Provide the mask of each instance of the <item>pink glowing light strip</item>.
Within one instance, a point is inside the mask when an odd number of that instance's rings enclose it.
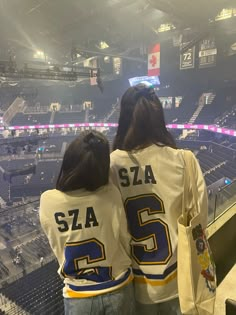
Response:
[[[42,125],[20,126],[11,126],[6,128],[2,127],[0,127],[0,131],[3,131],[4,129],[11,130],[25,130],[46,129],[54,129],[65,128],[86,127],[116,127],[119,125],[116,123],[77,123],[73,124],[48,124]],[[168,123],[167,128],[172,129],[190,129],[203,130],[207,130],[213,132],[219,133],[236,137],[236,130],[228,129],[219,127],[212,125],[203,125],[195,124],[197,125],[189,124],[169,124]]]
[[[225,128],[218,127],[213,125],[202,125],[196,124],[198,125],[188,124],[170,124],[166,126],[168,127],[166,128],[175,129],[191,129],[202,130],[206,130],[217,133],[233,136],[236,136],[236,130],[229,129]]]

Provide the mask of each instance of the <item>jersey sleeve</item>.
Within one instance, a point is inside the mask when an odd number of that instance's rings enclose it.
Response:
[[[121,243],[125,250],[128,256],[132,255],[131,254],[130,252],[131,248],[130,249],[131,236],[128,230],[127,220],[126,218],[125,211],[126,210],[122,209],[120,219],[120,239]],[[123,206],[122,207],[123,209]]]
[[[112,184],[114,184],[119,190],[118,177],[117,179],[116,167],[114,159],[115,159],[115,152],[113,152],[112,154],[111,152],[110,159],[111,157],[110,166],[110,180]]]
[[[45,227],[45,223],[47,219],[45,213],[45,203],[46,205],[45,199],[47,199],[45,195],[46,194],[42,194],[40,198],[39,214],[40,223],[42,228],[46,234]]]
[[[49,225],[50,219],[48,215],[49,209],[49,201],[50,195],[48,192],[44,192],[41,196],[40,199],[39,214],[39,218],[41,226],[44,232],[49,239]]]
[[[206,228],[208,221],[208,198],[206,186],[205,182],[199,163],[196,158],[194,154],[190,151],[189,151],[192,157],[191,160],[192,158],[193,175],[195,180],[197,191],[198,203],[198,207],[200,210],[201,217],[202,219],[201,221],[204,228]],[[191,182],[189,186],[191,189]]]
[[[131,236],[128,230],[128,227],[127,220],[122,199],[122,197],[119,191],[119,203],[121,208],[120,223],[120,239],[123,246],[127,254],[130,256],[130,248]],[[114,152],[112,153],[111,154],[110,173],[110,180],[113,185],[119,190],[119,184],[118,178],[117,175],[115,160],[115,152]]]
[[[124,208],[122,199],[120,193],[118,189],[114,187],[116,194],[115,201],[116,199],[116,206],[119,207],[119,223],[118,221],[119,226],[120,232],[119,231],[120,238],[119,238],[123,248],[124,248],[128,256],[130,256],[130,248],[131,236],[128,230],[128,226],[127,221],[125,210]]]

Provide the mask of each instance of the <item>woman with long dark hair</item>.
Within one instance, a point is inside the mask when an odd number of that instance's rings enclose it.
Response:
[[[66,315],[89,314],[109,314],[113,315],[134,314],[134,299],[132,281],[133,277],[131,268],[130,251],[129,245],[130,241],[123,205],[119,191],[113,184],[109,183],[110,154],[108,141],[104,135],[95,131],[84,131],[69,146],[65,153],[55,189],[44,192],[40,200],[40,219],[42,227],[48,238],[51,247],[59,263],[58,273],[63,279],[65,284],[63,292]]]
[[[122,97],[119,124],[113,146],[114,150],[111,155],[111,176],[121,193],[128,221],[128,226],[132,237],[131,246],[131,254],[133,266],[135,290],[137,305],[137,314],[161,314],[165,315],[180,314],[177,284],[177,246],[178,240],[177,221],[181,214],[183,202],[186,202],[185,207],[191,209],[190,185],[188,191],[184,191],[184,185],[185,163],[182,150],[177,149],[174,139],[166,127],[162,106],[153,88],[140,84],[127,90]],[[198,203],[203,210],[202,215],[205,226],[207,221],[207,196],[205,184],[198,162],[192,153],[191,161],[195,171],[195,176],[198,192]]]

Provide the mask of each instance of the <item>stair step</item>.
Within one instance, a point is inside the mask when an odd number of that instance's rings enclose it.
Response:
[[[30,315],[30,313],[26,312],[26,311],[16,304],[11,300],[6,297],[5,295],[1,294],[0,295],[0,301],[1,301],[0,305],[0,309],[1,311],[7,313],[5,314],[17,314],[26,315]],[[14,313],[13,312],[14,310]]]

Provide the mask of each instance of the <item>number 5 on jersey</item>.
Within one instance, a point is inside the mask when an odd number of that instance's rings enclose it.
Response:
[[[125,208],[129,225],[130,232],[133,240],[131,247],[132,256],[139,265],[157,265],[166,264],[170,259],[172,255],[172,249],[168,225],[158,216],[165,213],[164,205],[161,199],[156,194],[143,194],[145,195],[140,195],[129,198],[125,201]]]

